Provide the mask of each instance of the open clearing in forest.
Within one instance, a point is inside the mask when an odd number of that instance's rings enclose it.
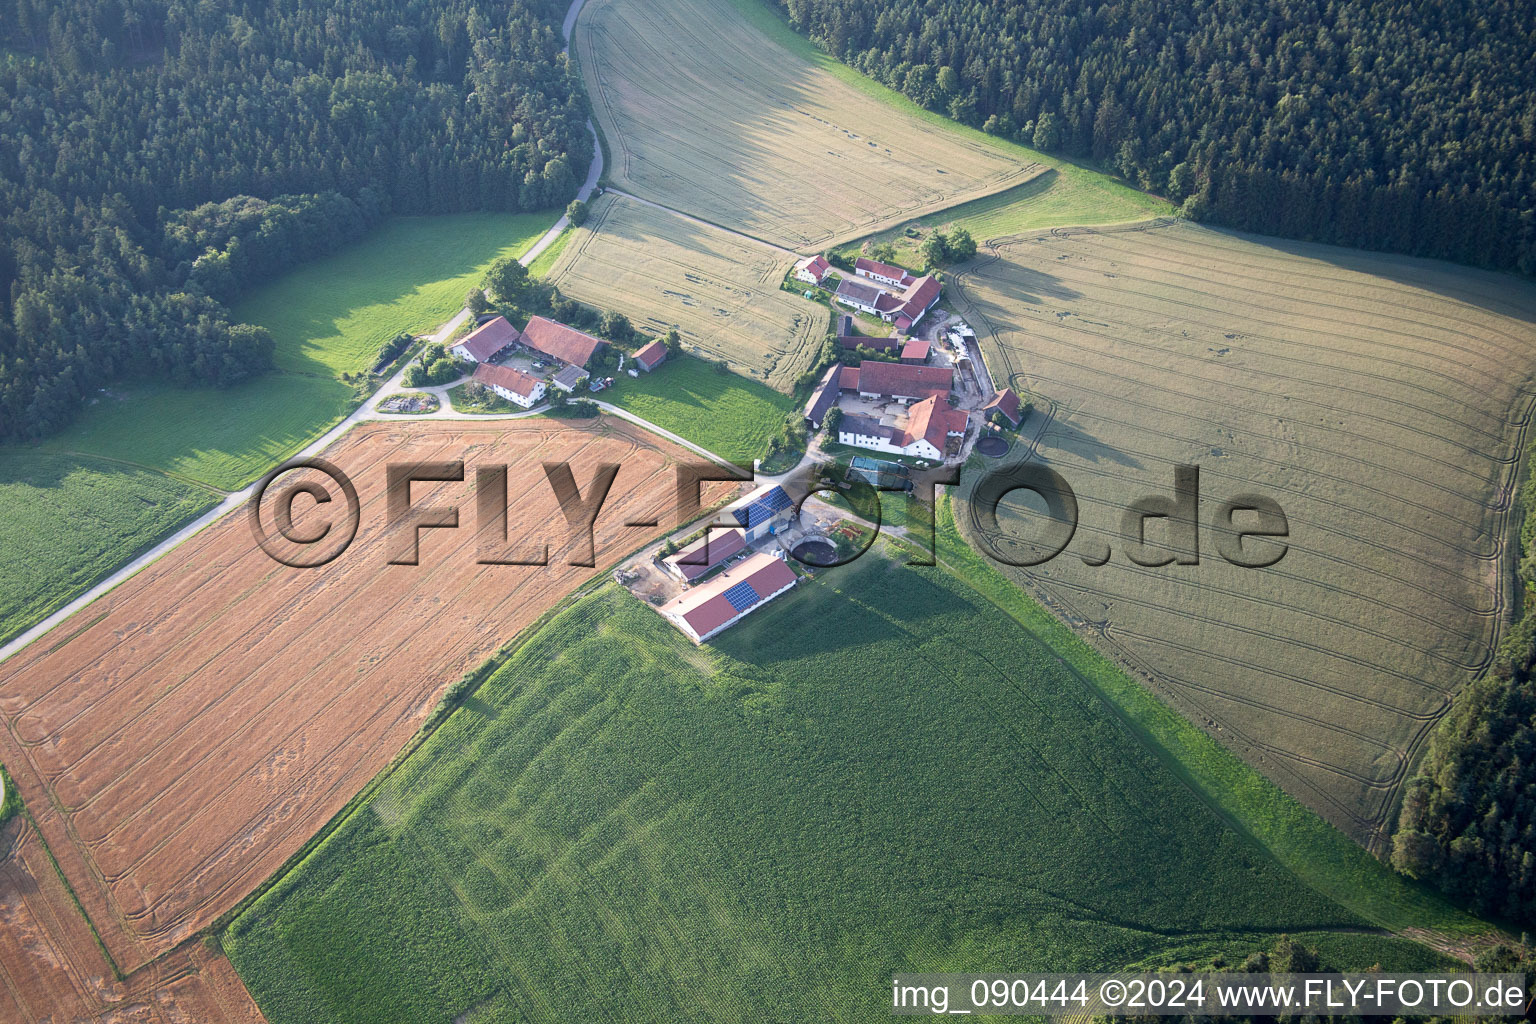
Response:
[[[594,200],[588,221],[576,233],[547,279],[564,294],[597,307],[625,312],[643,334],[658,335],[675,326],[691,351],[725,361],[738,372],[787,393],[813,360],[830,325],[826,308],[779,287],[794,257],[768,245],[623,197],[608,195]]]
[[[1180,223],[1139,230],[1056,230],[1004,240],[988,250],[949,290],[956,308],[978,328],[993,376],[1046,399],[1048,420],[1036,416],[1012,455],[1041,459],[1069,480],[1082,511],[1069,551],[1042,566],[1008,572],[1128,669],[1309,806],[1374,850],[1386,841],[1399,793],[1425,737],[1458,690],[1486,667],[1506,605],[1511,493],[1532,405],[1531,365],[1536,348],[1536,291],[1513,279],[1439,264],[1297,243],[1271,244]],[[1120,530],[1125,507],[1143,495],[1172,495],[1175,464],[1200,466],[1201,563],[1149,569],[1129,562]],[[1219,557],[1210,518],[1220,502],[1247,492],[1273,497],[1290,519],[1289,551],[1271,569],[1240,569]],[[1004,503],[1003,530],[1016,537],[1037,535],[1042,521],[1021,492]],[[1086,565],[1109,545],[1114,557],[1102,568]],[[975,537],[974,505],[958,516]]]
[[[585,495],[599,463],[622,466],[597,525],[596,561],[604,565],[656,532],[628,522],[671,518],[677,449],[619,421],[599,420],[583,427],[539,419],[483,425],[419,422],[369,424],[349,432],[324,455],[350,475],[362,496],[362,524],[351,550],[319,570],[287,569],[259,550],[243,510],[205,530],[0,666],[0,754],[88,914],[125,972],[178,944],[236,904],[295,852],[402,748],[450,685],[594,572],[567,564],[571,538],[540,463],[567,461]],[[419,566],[388,565],[395,537],[385,530],[385,464],[465,459],[465,483],[416,484],[411,493],[416,504],[457,503],[462,529],[424,531]],[[512,540],[549,541],[550,566],[478,565],[475,538],[475,466],[508,463]],[[294,527],[304,533],[320,524],[299,514]]]
[[[165,470],[223,490],[238,490],[304,446],[348,414],[363,396],[339,375],[364,373],[371,367],[382,345],[399,333],[434,330],[461,308],[466,294],[496,257],[521,255],[545,231],[555,213],[472,214],[392,219],[339,254],[303,265],[259,288],[233,306],[233,319],[267,327],[275,341],[275,370],[234,388],[180,388],[166,384],[126,383],[99,394],[71,427],[43,443],[46,450],[100,456]]]
[[[574,48],[613,164],[605,172],[618,188],[775,244],[806,251],[880,230],[899,221],[1015,186],[1044,169],[987,137],[946,122],[918,117],[850,84],[761,26],[730,0],[680,0],[662,5],[625,0],[591,0],[581,14]]]
[[[1045,647],[948,572],[908,568],[875,553],[805,584],[699,649],[617,585],[581,599],[531,635],[477,693],[373,792],[316,851],[239,916],[222,938],[232,960],[273,1024],[449,1020],[474,1009],[473,1021],[709,1021],[773,1019],[886,1021],[890,973],[1006,961],[1015,970],[1091,970],[1269,947],[1275,931],[1356,926],[1357,918],[1303,886],[1213,813]],[[1432,966],[1436,956],[1407,942],[1374,935],[1331,935],[1339,963]]]

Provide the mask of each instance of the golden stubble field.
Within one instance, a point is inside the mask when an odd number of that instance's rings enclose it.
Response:
[[[981,139],[911,115],[866,94],[764,35],[728,0],[670,0],[667,4],[622,0],[591,0],[583,11],[575,47],[598,122],[608,142],[613,165],[607,171],[617,188],[778,245],[807,252],[889,227],[906,219],[1018,185],[1045,169],[1010,158]]]
[[[814,359],[829,325],[826,308],[778,287],[793,256],[782,250],[631,199],[609,194],[595,199],[589,216],[551,272],[549,281],[571,298],[627,313],[642,333],[663,334],[674,326],[692,351],[727,362],[735,370],[785,392]]]
[[[1370,848],[1384,848],[1399,795],[1427,734],[1460,689],[1486,668],[1508,609],[1513,491],[1531,414],[1536,346],[1536,290],[1505,276],[1295,242],[1267,244],[1190,225],[1163,223],[1132,231],[1056,230],[998,241],[950,288],[951,302],[976,325],[994,377],[1035,393],[1049,409],[1032,417],[1008,458],[1044,462],[1068,480],[1079,502],[1079,527],[1067,550],[1047,564],[1008,572],[1164,697],[1307,804]],[[1129,561],[1121,524],[1128,504],[1145,495],[1172,495],[1175,464],[1200,466],[1200,563],[1147,568]],[[1288,551],[1272,568],[1239,568],[1219,556],[1211,521],[1220,503],[1247,492],[1276,500],[1289,520]],[[1033,498],[1023,491],[1004,501],[997,525],[1011,537],[1035,536],[1043,522]],[[961,528],[977,536],[976,504],[960,502]],[[1165,523],[1154,521],[1148,536],[1166,542]]]
[[[680,449],[621,421],[567,422],[538,418],[501,423],[422,422],[359,425],[324,453],[355,481],[362,511],[355,545],[320,569],[289,569],[262,552],[243,510],[211,526],[0,665],[0,753],[60,871],[119,967],[131,975],[179,948],[268,878],[397,754],[427,718],[447,687],[594,575],[562,511],[543,466],[564,463],[585,497],[603,466],[620,467],[594,527],[594,565],[608,565],[672,521],[677,463],[695,461]],[[414,484],[410,497],[417,506],[458,506],[460,527],[422,531],[418,565],[390,564],[410,528],[388,525],[385,485],[387,466],[464,460],[464,481]],[[548,565],[494,564],[481,558],[476,491],[479,467],[508,465],[506,539],[495,544],[525,560],[547,544]],[[61,927],[46,926],[24,947],[29,958],[50,963],[66,958]],[[46,902],[25,899],[27,886],[0,874],[0,922],[21,919],[6,908]],[[298,534],[328,524],[294,518]]]

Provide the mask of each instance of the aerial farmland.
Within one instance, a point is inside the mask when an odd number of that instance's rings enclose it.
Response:
[[[1082,514],[1073,550],[1037,568],[1008,570],[1123,664],[1303,801],[1367,846],[1384,849],[1398,797],[1427,734],[1458,692],[1488,667],[1508,605],[1513,493],[1530,422],[1536,293],[1476,272],[1317,247],[1277,245],[1188,225],[1163,224],[1132,230],[1059,230],[999,239],[957,283],[963,309],[979,329],[995,375],[1051,401],[1017,454],[1050,464],[1076,491]],[[1284,559],[1263,571],[1236,567],[1217,556],[1209,530],[1199,565],[1144,567],[1124,558],[1120,516],[1142,495],[1172,494],[1178,464],[1198,464],[1203,512],[1239,494],[1268,494],[1283,508],[1290,529]],[[1004,504],[1003,521],[1030,514],[1022,498]]]
[[[548,276],[551,283],[576,300],[611,305],[625,311],[643,331],[659,335],[676,328],[692,352],[728,363],[737,372],[787,392],[819,352],[830,316],[825,308],[779,288],[792,253],[684,216],[616,195],[595,199],[591,213]]]

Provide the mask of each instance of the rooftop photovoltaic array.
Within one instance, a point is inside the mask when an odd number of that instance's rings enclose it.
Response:
[[[749,528],[768,519],[793,505],[790,498],[782,488],[776,487],[737,512],[737,519],[744,526]]]
[[[723,595],[737,612],[745,612],[760,601],[760,596],[749,582],[741,582],[727,589]]]

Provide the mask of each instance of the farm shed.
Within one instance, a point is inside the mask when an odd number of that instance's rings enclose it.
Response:
[[[726,510],[744,530],[748,543],[773,534],[782,526],[788,523],[795,515],[794,503],[780,485],[769,484],[753,492]]]
[[[588,374],[584,368],[574,365],[567,365],[551,378],[551,383],[566,393],[571,393],[587,378]]]
[[[814,391],[805,408],[804,415],[807,426],[812,430],[818,430],[827,413],[836,402],[839,394],[839,378],[843,368],[841,363],[834,363],[827,371]]]
[[[668,352],[665,343],[659,340],[654,340],[639,350],[634,357],[634,361],[642,371],[649,372],[666,360]]]
[[[459,358],[477,363],[485,363],[521,341],[521,333],[503,316],[498,316],[479,327],[452,346],[450,351]]]
[[[528,322],[521,339],[523,345],[536,352],[573,366],[585,367],[599,348],[607,343],[559,322],[535,315]]]
[[[680,580],[690,583],[731,557],[746,549],[746,538],[740,529],[722,531],[706,531],[705,536],[661,560],[665,569]]]
[[[797,576],[782,559],[766,553],[758,553],[706,583],[690,589],[661,608],[661,612],[697,644],[709,639],[773,599],[794,587]]]

